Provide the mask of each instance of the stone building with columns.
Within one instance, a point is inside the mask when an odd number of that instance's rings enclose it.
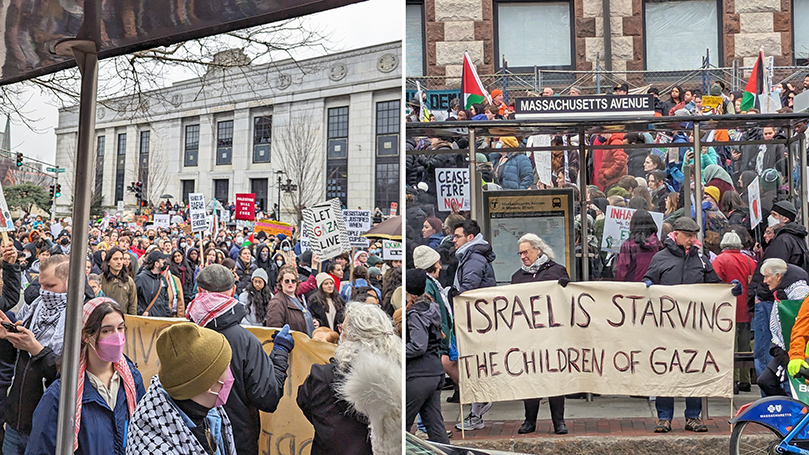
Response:
[[[517,0],[407,0],[407,77],[429,76],[460,77],[464,51],[468,51],[480,74],[493,74],[502,68],[503,58],[512,72],[532,72],[534,68],[585,71],[592,71],[600,59],[600,69],[619,71],[672,71],[698,69],[707,53],[713,66],[730,67],[736,59],[738,66],[751,67],[761,47],[765,56],[774,56],[775,66],[805,65],[809,56],[809,28],[799,26],[809,20],[809,0],[564,0],[528,2]]]
[[[184,80],[143,96],[148,108],[133,113],[124,108],[132,98],[99,102],[96,121],[96,168],[93,175],[95,194],[102,197],[104,206],[114,208],[122,200],[127,210],[136,207],[135,195],[126,189],[135,181],[144,182],[144,195],[157,205],[165,192],[185,202],[189,193],[199,192],[224,204],[235,201],[235,193],[256,193],[256,201],[268,214],[279,197],[278,176],[284,182],[296,173],[291,167],[302,161],[291,156],[301,149],[312,150],[314,165],[315,202],[337,197],[349,208],[382,209],[387,215],[391,202],[399,202],[399,141],[401,110],[402,42],[392,42],[305,60],[286,61],[205,75],[203,79]],[[72,158],[77,145],[78,107],[59,110],[56,163],[67,171],[59,176],[63,195],[57,201],[57,214],[69,214],[75,168]],[[292,216],[292,198],[281,192],[282,220],[289,221]]]

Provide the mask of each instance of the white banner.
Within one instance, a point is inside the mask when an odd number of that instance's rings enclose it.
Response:
[[[402,247],[402,243],[398,241],[388,240],[383,240],[383,251],[382,260],[403,260]]]
[[[360,236],[369,230],[372,224],[371,214],[371,210],[343,210],[342,213],[351,248],[367,248],[369,245],[369,239]]]
[[[170,215],[166,214],[154,214],[154,228],[164,228],[169,229],[170,225],[169,221]]]
[[[632,217],[636,211],[636,209],[608,206],[605,216],[604,228],[601,247],[602,251],[607,251],[613,253],[619,253],[622,244],[630,235],[630,222]],[[663,214],[659,212],[649,212],[657,226],[657,235],[660,239],[663,221]]]
[[[350,245],[342,215],[340,199],[335,198],[303,210],[303,216],[307,230],[307,235],[310,240],[313,253],[318,254],[322,260],[327,260],[337,256],[342,253],[350,250]]]
[[[595,282],[571,283],[564,288],[554,280],[479,289],[465,292],[454,299],[455,328],[459,353],[460,390],[462,403],[516,400],[585,392],[616,395],[707,397],[732,398],[736,300],[728,284],[698,284],[675,286],[654,285],[648,288],[642,283]]]
[[[2,185],[0,185],[0,232],[9,231],[14,231],[15,227],[2,189]]]
[[[452,202],[456,202],[459,206],[459,210],[471,211],[470,198],[471,196],[469,170],[466,168],[435,168],[436,180],[436,189],[438,210],[447,212],[451,211]]]
[[[755,228],[762,220],[762,213],[759,182],[759,178],[755,178],[749,185],[747,189],[748,197],[748,206],[750,209],[750,218],[751,230]]]
[[[189,203],[189,215],[192,232],[198,232],[205,231],[207,227],[206,218],[205,200],[203,193],[188,193]]]

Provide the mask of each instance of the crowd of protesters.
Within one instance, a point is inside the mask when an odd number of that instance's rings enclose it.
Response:
[[[351,250],[325,261],[303,247],[297,234],[269,234],[222,222],[203,232],[192,233],[183,207],[164,205],[157,210],[174,212],[169,228],[155,228],[152,222],[127,222],[109,215],[92,223],[89,230],[83,302],[67,301],[68,262],[72,243],[72,225],[38,216],[19,219],[2,248],[2,291],[0,301],[0,417],[0,440],[3,455],[55,453],[66,306],[83,305],[81,346],[74,449],[76,454],[258,454],[262,430],[259,412],[275,412],[289,380],[290,353],[296,348],[292,331],[316,341],[338,345],[332,363],[312,366],[311,373],[297,391],[297,403],[315,430],[311,454],[393,454],[401,451],[401,384],[401,326],[393,321],[401,318],[402,261],[382,261],[382,244],[372,240],[366,249]],[[153,378],[145,378],[123,353],[128,315],[187,319],[162,331],[155,343],[160,369]],[[275,327],[272,351],[267,355],[261,341],[244,326]]]
[[[732,284],[736,301],[736,352],[754,352],[754,365],[736,363],[734,393],[751,392],[751,382],[757,381],[763,395],[787,395],[787,370],[792,375],[803,364],[803,352],[782,338],[775,301],[805,299],[809,293],[807,234],[795,205],[798,170],[789,169],[788,146],[773,143],[734,145],[738,141],[785,139],[790,132],[771,127],[703,131],[702,142],[728,142],[723,146],[701,148],[702,194],[695,194],[694,148],[686,146],[665,147],[661,145],[694,142],[691,125],[683,122],[681,130],[636,133],[552,134],[476,138],[476,167],[484,192],[572,187],[574,198],[577,277],[555,260],[555,254],[541,232],[527,233],[514,243],[514,276],[495,278],[492,264],[496,257],[477,220],[454,205],[449,212],[437,208],[436,168],[469,168],[469,152],[452,153],[469,148],[468,137],[407,137],[406,148],[421,152],[407,155],[405,172],[407,188],[406,214],[407,268],[424,271],[427,278],[411,283],[412,270],[407,270],[407,328],[423,341],[419,345],[407,338],[407,431],[419,415],[419,426],[432,440],[447,441],[435,386],[456,389],[448,402],[457,402],[458,365],[453,328],[452,298],[465,291],[509,282],[556,281],[562,287],[572,280],[581,280],[582,240],[588,244],[590,280],[644,282],[647,286],[722,282]],[[704,114],[701,91],[674,86],[665,96],[652,88],[657,116],[692,116]],[[513,119],[514,107],[505,102],[502,90],[492,90],[490,103],[463,108],[457,99],[451,102],[445,121]],[[634,208],[628,236],[617,253],[601,250],[608,206]],[[757,114],[757,109],[742,111],[742,92],[729,92],[718,82],[711,85],[709,94],[723,99],[714,113]],[[670,432],[674,411],[674,398],[655,397],[658,419],[654,432]],[[704,432],[709,430],[700,419],[701,399],[686,398],[685,430]],[[473,430],[484,428],[483,416],[492,403],[475,403],[456,429]],[[558,435],[568,433],[564,420],[565,396],[548,398],[554,430]],[[545,151],[511,150],[543,146],[575,146],[584,140],[589,145],[619,146],[590,152],[582,158],[577,150]],[[748,188],[756,179],[759,183],[762,221],[751,229]],[[525,400],[525,420],[518,433],[535,432],[540,398]],[[784,107],[778,112],[790,112],[796,88],[785,84],[780,87]],[[410,101],[407,121],[419,121],[423,101]],[[534,154],[551,153],[550,168],[538,170]],[[627,95],[627,83],[615,86],[613,95]],[[662,213],[663,226],[656,225],[652,212]],[[580,213],[580,198],[585,198],[588,212]],[[587,216],[587,233],[582,233],[581,216]],[[649,144],[645,147],[620,149],[620,145]],[[696,224],[696,210],[702,210],[702,225]],[[546,87],[540,96],[555,96],[552,89]],[[807,126],[799,124],[794,133],[803,135]],[[578,182],[582,165],[586,182]],[[809,339],[809,322],[805,322],[805,336]],[[809,75],[803,88],[809,88]]]

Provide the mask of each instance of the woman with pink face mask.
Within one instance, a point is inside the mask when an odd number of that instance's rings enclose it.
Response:
[[[82,344],[79,368],[79,380],[76,405],[74,454],[124,454],[127,428],[138,402],[145,392],[140,373],[123,353],[126,328],[123,312],[115,301],[107,297],[98,297],[86,303],[83,308]],[[57,379],[46,391],[33,414],[33,424],[26,453],[35,454],[55,454],[56,446],[58,413],[61,379]]]

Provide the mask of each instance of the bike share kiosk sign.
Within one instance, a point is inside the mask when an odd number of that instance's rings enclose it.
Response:
[[[545,97],[517,98],[515,104],[515,116],[516,120],[529,119],[591,118],[600,116],[615,117],[629,117],[654,116],[654,97],[650,94],[642,95],[597,95],[575,96]]]
[[[565,266],[570,276],[575,277],[574,251],[570,248],[574,245],[574,215],[573,206],[574,194],[572,189],[548,189],[546,190],[527,190],[483,192],[484,214],[486,221],[485,229],[497,259],[492,263],[497,283],[509,283],[512,275],[522,265],[516,255],[519,248],[518,241],[521,236],[527,233],[534,233],[544,240],[554,252],[556,262]]]

